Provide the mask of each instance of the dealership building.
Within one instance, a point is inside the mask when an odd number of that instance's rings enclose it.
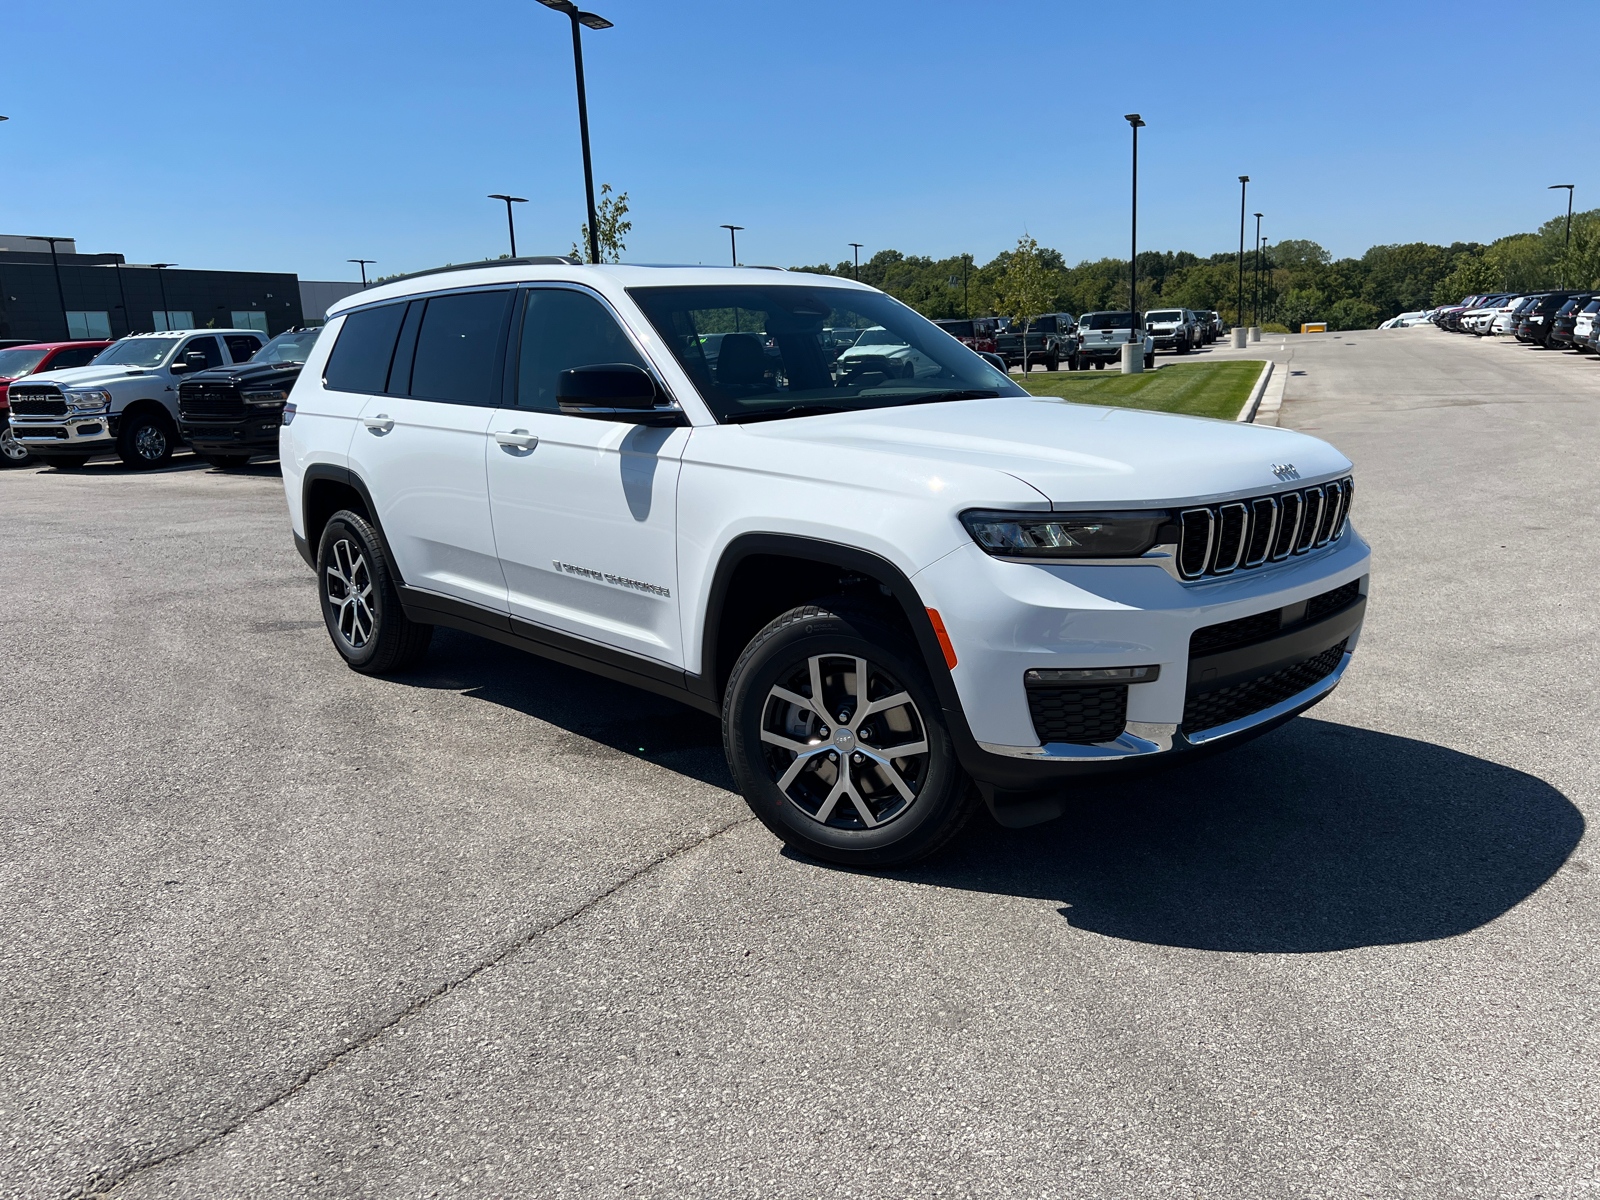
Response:
[[[361,288],[361,284],[299,280],[294,273],[194,270],[163,264],[129,264],[121,253],[78,254],[73,238],[42,239],[18,235],[0,235],[0,342],[117,338],[129,333],[188,328],[253,328],[273,336],[287,329],[321,323],[329,304]]]

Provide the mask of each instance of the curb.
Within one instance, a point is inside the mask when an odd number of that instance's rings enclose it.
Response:
[[[1235,420],[1244,423],[1254,422],[1268,384],[1274,369],[1274,362],[1267,360],[1262,363],[1262,370],[1247,400]],[[1272,424],[1276,424],[1276,407],[1274,409]]]

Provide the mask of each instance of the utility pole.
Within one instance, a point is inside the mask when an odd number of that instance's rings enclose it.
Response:
[[[1252,326],[1259,326],[1260,272],[1260,245],[1261,241],[1260,224],[1263,214],[1258,212],[1254,214],[1257,222],[1254,258],[1254,286],[1252,316]]]
[[[148,265],[157,272],[161,298],[163,304],[162,317],[162,325],[170,330],[171,322],[171,315],[164,286],[164,277],[162,273],[165,269],[179,265],[174,263],[154,263]]]

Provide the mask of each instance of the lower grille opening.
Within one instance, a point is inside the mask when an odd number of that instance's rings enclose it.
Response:
[[[1028,702],[1036,734],[1042,744],[1056,743],[1095,744],[1113,741],[1125,731],[1126,723],[1128,684],[1098,687],[1037,685],[1027,687]]]
[[[1347,639],[1313,657],[1249,680],[1189,697],[1185,706],[1183,726],[1187,733],[1199,732],[1253,715],[1282,702],[1329,676],[1338,666],[1347,644]]]

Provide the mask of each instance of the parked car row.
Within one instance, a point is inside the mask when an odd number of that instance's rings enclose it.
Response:
[[[1512,335],[1519,341],[1548,349],[1575,350],[1581,353],[1600,353],[1600,341],[1596,329],[1596,317],[1600,312],[1600,291],[1578,289],[1519,294],[1511,293],[1470,296],[1459,304],[1440,308],[1427,315],[1436,326],[1447,331],[1485,336]]]
[[[1043,313],[1026,322],[1008,321],[1002,318],[946,319],[934,323],[977,352],[995,355],[1008,367],[1081,370],[1101,367],[1118,358],[1132,328],[1144,334],[1146,367],[1154,366],[1154,351],[1164,349],[1179,355],[1214,342],[1225,329],[1219,313],[1178,308],[1131,314],[1125,310],[1089,313],[1076,317],[1069,313]]]
[[[114,342],[85,341],[23,345],[0,352],[0,463],[20,466],[36,457],[61,470],[79,467],[96,455],[115,453],[131,468],[163,466],[186,441],[200,457],[218,467],[240,467],[253,455],[276,454],[284,403],[320,331],[294,329],[268,341],[260,331],[240,329],[192,329],[130,335]]]

